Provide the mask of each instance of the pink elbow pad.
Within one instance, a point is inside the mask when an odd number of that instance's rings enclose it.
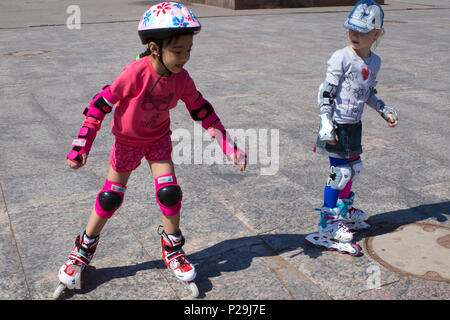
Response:
[[[118,99],[112,95],[109,85],[105,85],[102,91],[95,96],[90,103],[89,107],[86,108],[83,113],[86,117],[90,116],[102,122],[106,114],[111,112],[113,105],[118,102]]]
[[[199,98],[193,103],[187,106],[191,116],[194,121],[201,121],[203,129],[208,129],[212,124],[219,120],[219,119],[214,110],[212,106],[207,100],[203,98],[199,91]]]
[[[217,140],[224,154],[231,158],[236,153],[238,157],[238,163],[243,164],[246,160],[247,156],[244,151],[239,149],[225,129],[210,103],[202,97],[201,93],[199,91],[199,98],[194,103],[187,105],[189,111],[191,116],[194,121],[202,121],[202,127],[209,132],[211,136]]]

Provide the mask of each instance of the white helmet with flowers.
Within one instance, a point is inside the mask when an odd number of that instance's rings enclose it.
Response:
[[[146,44],[156,39],[161,40],[175,35],[187,33],[198,33],[201,29],[201,24],[195,16],[193,12],[189,10],[186,6],[175,2],[162,2],[151,7],[143,14],[138,27],[138,33],[141,40],[142,44]]]
[[[344,23],[344,27],[348,29],[353,30],[360,33],[368,33],[374,29],[378,29],[382,28],[383,24],[384,16],[384,12],[379,4],[372,0],[360,0],[355,6]]]

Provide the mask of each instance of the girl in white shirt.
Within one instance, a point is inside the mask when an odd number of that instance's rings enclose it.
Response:
[[[361,0],[355,6],[344,23],[344,27],[348,29],[349,46],[334,52],[328,62],[328,67],[325,82],[319,87],[318,101],[320,109],[320,126],[316,146],[320,152],[329,156],[330,162],[330,172],[324,191],[324,203],[321,209],[321,216],[318,233],[313,233],[305,238],[305,242],[357,256],[360,255],[361,248],[357,245],[351,243],[353,236],[350,230],[356,230],[365,229],[371,226],[363,211],[353,207],[354,194],[351,190],[352,183],[358,176],[363,168],[360,156],[362,152],[361,139],[362,128],[361,119],[365,103],[379,112],[392,128],[398,124],[398,118],[395,110],[385,105],[383,101],[377,98],[375,87],[377,83],[376,77],[381,65],[381,58],[371,51],[372,46],[380,37],[383,33],[384,11],[374,0]]]

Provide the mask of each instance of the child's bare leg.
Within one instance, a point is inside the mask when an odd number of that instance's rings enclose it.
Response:
[[[174,234],[178,232],[179,231],[180,221],[180,213],[177,214],[172,216],[167,216],[163,215],[162,222],[164,230],[167,234]]]
[[[108,220],[109,219],[104,219],[100,217],[96,214],[95,209],[93,208],[86,227],[86,235],[90,238],[94,238],[98,236],[102,230]]]

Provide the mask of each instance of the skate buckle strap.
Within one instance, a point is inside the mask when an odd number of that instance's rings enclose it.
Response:
[[[184,266],[186,263],[185,259],[185,255],[183,251],[181,250],[177,250],[179,251],[170,252],[172,253],[167,254],[166,258],[168,263],[171,264],[173,260],[177,262],[179,266]],[[175,267],[177,267],[176,265]]]
[[[348,206],[343,200],[340,204],[338,201],[337,206],[338,207],[341,209],[339,214],[341,217],[345,217],[348,211]]]
[[[87,143],[86,139],[82,138],[74,138],[72,142],[72,146],[78,147],[82,147],[86,146],[86,141]]]
[[[90,261],[87,257],[83,255],[78,252],[73,251],[69,256],[69,259],[71,259],[79,262],[86,266],[87,265],[89,265]]]
[[[165,238],[165,240],[170,244],[165,243],[164,246],[164,248],[166,251],[173,252],[171,251],[175,252],[180,251],[183,246],[185,242],[185,241],[184,237],[181,237],[181,239],[179,243],[175,245],[172,241],[167,241],[168,237],[167,235]]]
[[[179,231],[181,236],[180,241],[176,244],[174,244],[171,238],[166,233],[164,230],[162,225],[160,225],[157,231],[160,236],[164,239],[164,243],[163,246],[165,250],[170,252],[175,251],[173,252],[178,251],[182,248],[185,243],[185,239],[183,235],[182,236],[181,231]]]
[[[80,242],[82,241],[80,235],[76,237],[75,244],[75,245],[78,249],[78,251],[73,250],[75,251],[72,252],[72,256],[75,256],[79,258],[84,263],[89,264],[90,260],[88,256],[88,255],[92,255],[95,253],[96,249],[96,245],[94,245],[90,247],[85,246]],[[97,240],[92,242],[95,244],[99,241]]]

